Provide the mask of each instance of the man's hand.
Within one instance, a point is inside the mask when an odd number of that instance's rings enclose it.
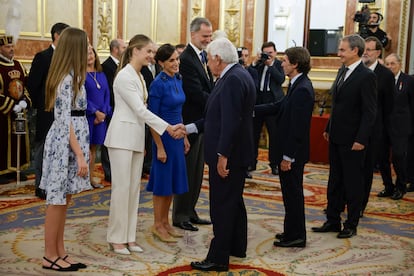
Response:
[[[351,150],[356,151],[360,151],[364,149],[365,147],[365,146],[357,142],[354,142]]]
[[[327,132],[323,132],[323,137],[325,140],[329,142],[329,133]]]
[[[170,136],[174,138],[175,139],[179,139],[183,138],[186,134],[186,129],[184,125],[185,124],[179,123],[181,124],[172,125],[174,126],[169,125],[166,129]]]
[[[286,160],[282,160],[280,164],[280,169],[283,171],[287,171],[291,170],[291,162]]]
[[[218,158],[217,167],[218,174],[223,178],[227,177],[229,173],[229,169],[227,169],[227,157],[223,156],[219,156]]]

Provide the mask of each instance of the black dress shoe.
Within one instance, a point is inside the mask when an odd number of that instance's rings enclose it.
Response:
[[[246,258],[246,253],[230,253],[230,257],[231,256],[239,258]]]
[[[207,225],[211,224],[211,221],[199,218],[191,218],[190,221],[191,223],[196,224]]]
[[[272,167],[271,169],[271,173],[274,175],[279,175],[278,167]]]
[[[246,171],[245,174],[245,178],[252,179],[252,174],[248,171]]]
[[[398,189],[396,189],[393,194],[392,193],[391,199],[396,200],[402,199],[404,194],[403,192]]]
[[[335,224],[327,222],[326,222],[320,227],[313,227],[311,228],[313,232],[322,232],[320,233],[327,232],[340,232],[341,230],[341,225],[339,224]]]
[[[45,190],[38,188],[36,188],[35,191],[35,196],[39,197],[41,199],[45,200],[46,198],[46,194]]]
[[[198,231],[198,228],[190,223],[191,222],[181,222],[179,223],[173,223],[173,227],[174,226],[178,227],[184,230],[193,231]]]
[[[191,266],[193,269],[205,271],[228,271],[229,269],[228,265],[222,264],[217,264],[208,260],[204,260],[200,262],[191,262]]]
[[[351,237],[356,235],[357,234],[357,230],[352,228],[344,228],[339,234],[338,232],[337,238],[351,238]]]
[[[304,239],[298,239],[289,241],[287,240],[283,240],[283,239],[279,241],[274,241],[273,245],[279,247],[305,247],[306,245],[306,240]]]
[[[276,239],[282,240],[285,236],[285,234],[283,233],[277,233],[275,236]]]
[[[383,190],[376,195],[379,197],[391,197],[393,194],[393,192],[394,191],[385,189]]]
[[[413,192],[414,190],[414,183],[408,183],[407,188],[407,192]]]

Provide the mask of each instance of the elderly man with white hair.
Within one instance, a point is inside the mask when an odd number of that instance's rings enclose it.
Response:
[[[213,75],[217,78],[215,86],[208,99],[206,106],[204,119],[197,123],[198,130],[204,129],[205,161],[209,167],[210,203],[210,215],[212,220],[214,237],[211,241],[209,251],[205,260],[191,263],[192,268],[205,271],[227,271],[229,267],[229,260],[230,256],[242,258],[246,257],[247,239],[247,215],[243,197],[243,192],[245,181],[245,171],[254,158],[253,137],[253,124],[252,120],[255,101],[255,85],[251,76],[238,62],[238,55],[236,49],[228,39],[224,38],[215,39],[207,46],[208,60],[208,65]]]

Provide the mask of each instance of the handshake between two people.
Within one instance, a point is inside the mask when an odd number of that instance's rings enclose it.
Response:
[[[181,123],[173,125],[168,125],[167,129],[166,130],[170,136],[174,138],[175,139],[179,139],[184,138],[186,134],[187,134],[185,125]]]

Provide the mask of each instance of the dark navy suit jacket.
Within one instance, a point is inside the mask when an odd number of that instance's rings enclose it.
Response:
[[[247,167],[252,161],[254,157],[253,140],[253,124],[252,120],[255,101],[255,84],[247,71],[241,65],[236,64],[227,71],[224,75],[216,84],[207,102],[205,111],[204,124],[205,160],[209,166],[217,164],[218,154],[221,154],[228,158],[228,167],[236,166]]]
[[[31,97],[34,106],[37,110],[36,131],[36,141],[43,141],[46,137],[48,131],[54,119],[53,112],[45,112],[45,89],[46,81],[54,50],[52,46],[49,46],[49,48],[37,53],[34,58],[31,67],[27,82],[27,87]]]
[[[259,105],[255,107],[255,113],[268,114],[277,114],[277,124],[278,130],[276,134],[276,161],[278,165],[282,160],[284,155],[295,160],[298,163],[305,163],[309,160],[310,136],[310,125],[314,102],[314,91],[310,80],[307,75],[300,75],[295,81],[288,91],[287,95],[280,101],[272,103]]]

